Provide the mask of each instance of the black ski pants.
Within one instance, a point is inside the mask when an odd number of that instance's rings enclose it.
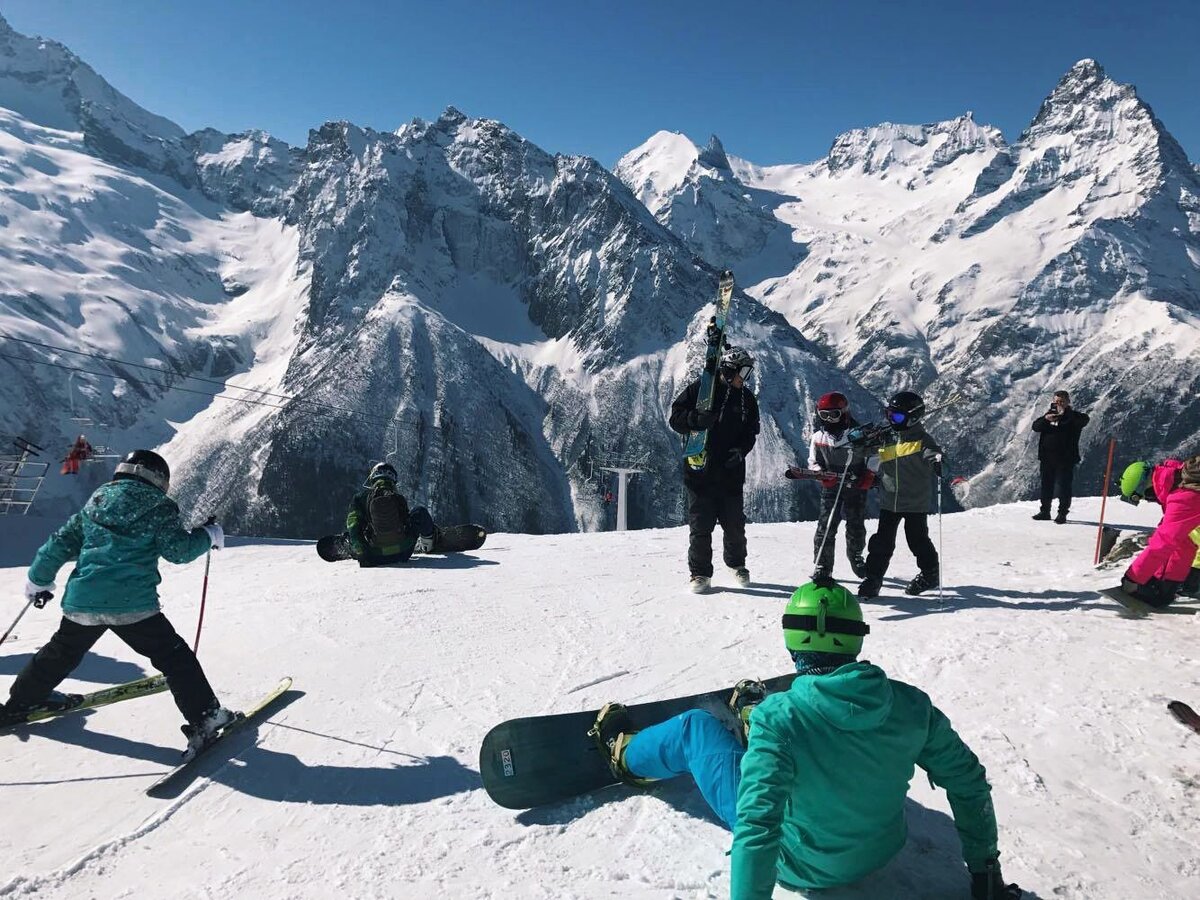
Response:
[[[55,633],[18,675],[10,690],[10,702],[15,706],[31,706],[41,702],[79,665],[85,655],[106,631],[111,630],[134,651],[149,658],[151,665],[165,676],[177,706],[188,722],[198,722],[205,712],[218,704],[215,695],[194,653],[161,612],[128,625],[82,625],[64,617]]]
[[[688,562],[690,574],[711,577],[713,573],[712,554],[712,537],[715,526],[720,523],[723,533],[723,556],[725,565],[731,568],[738,568],[745,565],[747,550],[743,493],[742,484],[728,485],[704,485],[700,491],[689,485],[687,489],[689,505],[688,511],[689,535]]]
[[[880,511],[878,528],[869,541],[866,568],[868,578],[881,579],[885,575],[895,548],[897,533],[902,520],[904,524],[907,544],[916,559],[921,572],[928,574],[939,573],[939,561],[936,549],[928,534],[928,513],[912,513],[894,512],[886,509]]]
[[[847,558],[852,560],[862,555],[866,542],[865,516],[866,512],[866,491],[851,489],[843,486],[839,498],[837,488],[820,490],[820,507],[814,541],[814,561],[818,567],[831,572],[834,564],[835,548],[835,538],[839,525],[843,518],[846,524],[845,533]]]
[[[1051,510],[1052,500],[1057,496],[1060,514],[1065,514],[1071,506],[1073,489],[1074,463],[1042,460],[1040,464],[1041,468],[1041,484],[1040,499],[1041,511],[1048,514]]]

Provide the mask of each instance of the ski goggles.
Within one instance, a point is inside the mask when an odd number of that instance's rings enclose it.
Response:
[[[727,379],[731,380],[735,376],[740,376],[744,382],[748,379],[753,369],[752,365],[746,365],[736,368],[723,368],[722,371],[725,375]]]
[[[909,414],[900,410],[889,409],[886,413],[886,417],[889,423],[893,425],[905,425],[909,419]]]
[[[845,415],[845,410],[841,409],[828,409],[824,410],[818,410],[817,414],[820,420],[825,422],[836,423],[842,421]]]

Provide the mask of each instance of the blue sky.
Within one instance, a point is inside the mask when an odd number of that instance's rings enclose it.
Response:
[[[797,0],[778,2],[507,0],[396,0],[0,0],[0,10],[17,31],[60,39],[133,100],[191,130],[209,125],[230,132],[257,126],[298,145],[306,141],[308,129],[335,118],[389,131],[414,117],[433,118],[451,103],[471,115],[498,118],[549,151],[588,154],[609,165],[660,128],[683,132],[701,143],[715,131],[731,153],[762,163],[809,161],[824,155],[835,135],[849,128],[886,121],[917,123],[949,118],[968,110],[1015,139],[1062,74],[1079,58],[1094,57],[1117,81],[1132,82],[1196,162],[1200,160],[1200,2],[1180,0],[1060,0],[985,2],[974,0]]]

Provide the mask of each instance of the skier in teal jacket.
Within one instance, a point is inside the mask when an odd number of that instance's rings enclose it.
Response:
[[[185,759],[205,744],[219,729],[233,720],[235,714],[220,706],[193,651],[162,614],[157,591],[159,557],[174,563],[188,563],[211,549],[224,547],[222,527],[214,522],[189,530],[182,528],[178,506],[167,496],[170,474],[166,461],[152,451],[138,450],[128,454],[116,468],[114,479],[96,490],[84,506],[41,546],[28,572],[26,599],[41,605],[52,596],[58,571],[71,560],[77,562],[67,581],[62,601],[63,617],[58,630],[21,671],[11,687],[9,701],[0,708],[0,722],[19,721],[34,707],[70,708],[82,699],[77,695],[61,695],[54,691],[108,629],[163,673],[177,705],[188,724],[182,727],[188,741]]]
[[[628,717],[617,703],[606,706],[597,722],[598,733],[609,748],[615,773],[635,785],[691,773],[708,803],[733,832],[731,897],[737,900],[771,897],[776,882],[793,890],[829,888],[853,883],[888,863],[907,842],[904,803],[916,766],[926,771],[933,783],[947,791],[970,877],[973,900],[1016,900],[1020,889],[1004,883],[998,861],[996,822],[983,766],[923,691],[888,677],[878,666],[856,660],[868,629],[855,596],[829,579],[797,588],[783,617],[785,642],[800,674],[789,690],[767,696],[756,704],[741,702],[755,694],[751,682],[740,683],[733,705],[748,727],[745,749],[712,714],[696,709],[636,733],[628,732]]]

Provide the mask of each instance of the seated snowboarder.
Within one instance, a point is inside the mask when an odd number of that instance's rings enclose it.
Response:
[[[1143,462],[1136,462],[1127,467],[1120,481],[1122,498],[1135,503],[1146,497],[1163,506],[1163,518],[1149,539],[1145,548],[1133,561],[1122,577],[1121,590],[1153,607],[1166,607],[1181,592],[1194,595],[1200,583],[1200,555],[1197,551],[1197,539],[1200,535],[1200,456],[1194,456],[1186,462],[1168,458],[1155,467]]]
[[[84,507],[40,547],[29,570],[25,594],[30,602],[49,599],[58,570],[69,561],[78,561],[68,580],[62,599],[63,617],[57,631],[15,678],[8,701],[0,710],[0,722],[18,721],[29,709],[45,705],[65,709],[80,702],[78,696],[58,694],[54,690],[77,666],[100,637],[109,629],[164,675],[177,706],[188,723],[182,727],[188,741],[185,759],[201,748],[237,715],[220,705],[193,651],[162,613],[157,590],[159,557],[181,565],[225,544],[222,527],[214,522],[188,530],[182,527],[178,505],[167,496],[170,474],[166,460],[150,450],[135,450],[118,464],[112,481],[96,489]]]
[[[997,827],[984,767],[923,691],[888,677],[879,667],[857,660],[867,629],[856,597],[833,580],[807,584],[795,590],[783,616],[784,641],[799,674],[789,690],[765,697],[748,682],[740,683],[730,704],[748,728],[746,749],[711,713],[694,709],[640,732],[628,733],[628,715],[620,704],[607,704],[598,717],[595,734],[609,748],[614,774],[635,785],[691,773],[707,803],[733,833],[731,895],[734,900],[771,897],[776,882],[795,891],[851,884],[887,864],[906,843],[904,800],[916,766],[926,771],[931,781],[948,792],[975,900],[1004,900],[1021,897],[1017,885],[1005,885],[998,862]]]
[[[407,500],[397,490],[397,472],[391,464],[385,462],[374,465],[365,482],[365,489],[356,494],[352,501],[346,517],[346,531],[351,553],[362,568],[407,561],[414,552],[430,552],[434,546],[436,530],[433,520],[425,507],[408,508]]]

